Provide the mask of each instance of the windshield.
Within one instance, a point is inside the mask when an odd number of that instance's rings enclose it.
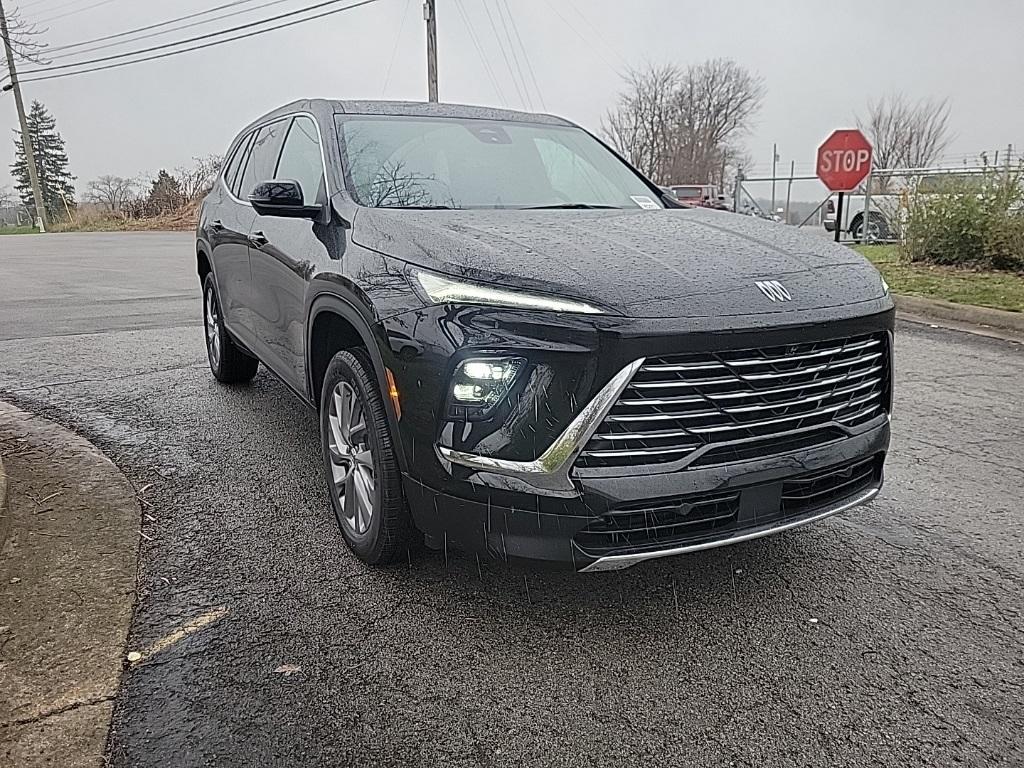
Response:
[[[671,188],[677,198],[698,198],[702,196],[703,188],[698,186],[676,186]]]
[[[546,207],[663,208],[654,191],[632,170],[586,132],[578,128],[529,123],[469,119],[347,115],[338,117],[347,182],[355,201],[363,206],[406,208],[541,208]]]

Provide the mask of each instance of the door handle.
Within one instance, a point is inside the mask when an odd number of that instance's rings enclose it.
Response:
[[[223,231],[225,228],[221,220],[219,219],[214,219],[210,224],[211,229],[215,231]]]
[[[258,231],[250,233],[249,240],[251,244],[257,247],[261,247],[268,244],[269,240],[262,231]]]

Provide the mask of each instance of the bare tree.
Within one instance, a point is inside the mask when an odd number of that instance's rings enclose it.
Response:
[[[109,212],[115,214],[122,214],[126,204],[138,198],[138,184],[136,180],[110,175],[105,175],[90,181],[84,195],[86,201],[102,205]]]
[[[175,168],[174,176],[179,182],[181,194],[185,203],[191,202],[205,195],[212,187],[222,166],[224,159],[222,155],[213,154],[201,157],[193,157],[193,166]]]
[[[609,110],[603,124],[604,134],[624,156],[659,183],[721,183],[743,153],[739,141],[747,132],[765,94],[764,81],[730,59],[714,59],[682,69],[673,65],[651,66],[642,71],[632,70],[627,77],[626,88],[615,107]]]
[[[630,70],[626,77],[626,90],[620,94],[617,105],[609,110],[603,122],[603,132],[615,148],[630,162],[660,183],[669,183],[673,135],[677,123],[675,97],[682,84],[682,72],[674,65],[652,65],[643,70]]]
[[[51,63],[43,54],[47,44],[41,41],[41,36],[48,30],[39,28],[36,24],[28,22],[21,18],[19,10],[15,8],[7,13],[8,40],[15,58],[23,62],[35,65],[47,65]],[[0,60],[6,69],[6,59],[0,56]],[[8,73],[5,79],[10,78]]]
[[[858,127],[865,133],[872,144],[874,154],[873,163],[876,168],[922,168],[934,164],[948,147],[952,138],[948,125],[950,109],[947,100],[923,99],[913,104],[902,93],[891,93],[874,102],[869,102],[866,118],[857,117]],[[887,180],[879,179],[881,191],[885,191]]]
[[[10,187],[6,186],[0,186],[0,209],[11,207],[15,204],[16,199],[14,193]]]

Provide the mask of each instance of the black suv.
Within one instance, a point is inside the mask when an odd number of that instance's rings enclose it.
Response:
[[[879,274],[858,254],[792,228],[719,211],[683,208],[591,134],[559,117],[452,105],[312,100],[292,103],[254,122],[231,144],[221,178],[202,206],[196,241],[209,361],[215,378],[228,384],[250,380],[261,363],[319,414],[323,462],[333,510],[351,550],[370,564],[403,559],[416,543],[591,570],[623,568],[641,560],[733,543],[811,522],[872,499],[879,491],[889,438],[893,303]]]

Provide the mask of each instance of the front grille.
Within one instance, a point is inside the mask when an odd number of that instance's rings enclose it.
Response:
[[[596,556],[622,551],[692,545],[740,535],[749,530],[782,525],[798,519],[833,510],[862,496],[870,489],[881,487],[884,455],[880,453],[868,458],[862,458],[772,483],[747,486],[727,492],[714,492],[704,495],[660,499],[619,507],[602,515],[575,534],[574,542],[584,552]]]
[[[633,509],[623,508],[607,514],[575,534],[574,541],[583,550],[592,553],[623,548],[636,548],[693,538],[735,526],[740,496],[738,492],[697,499],[663,499],[657,506]]]
[[[877,487],[881,484],[882,457],[878,456],[787,480],[783,484],[780,509],[785,516],[799,515],[825,507],[834,506],[842,501],[861,494],[869,488]]]
[[[883,414],[888,402],[889,348],[887,334],[881,333],[843,339],[750,349],[682,354],[647,359],[588,443],[577,462],[577,467],[610,467],[677,462],[706,447],[690,464],[698,467],[778,454],[841,439],[845,434],[835,425],[856,426]]]

